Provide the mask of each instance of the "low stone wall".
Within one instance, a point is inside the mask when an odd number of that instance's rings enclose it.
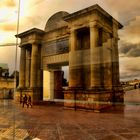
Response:
[[[100,110],[111,107],[112,106],[114,102],[123,102],[123,93],[124,95],[123,91],[101,91],[85,90],[87,91],[81,90],[76,90],[72,89],[74,90],[68,90],[64,91],[64,106],[66,107],[80,109],[85,109]],[[117,99],[113,101],[113,98]]]

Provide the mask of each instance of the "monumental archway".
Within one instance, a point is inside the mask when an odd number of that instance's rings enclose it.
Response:
[[[53,100],[54,98],[63,99],[64,97],[64,107],[72,107],[92,109],[102,109],[112,105],[112,102],[123,102],[123,91],[120,85],[119,78],[119,71],[118,38],[118,29],[122,29],[122,25],[111,16],[98,5],[95,5],[71,14],[63,11],[57,13],[50,17],[45,26],[45,31],[40,30],[35,28],[22,33],[16,36],[21,38],[21,57],[19,86],[19,90],[23,93],[27,93],[32,95],[34,102],[37,102],[41,100]],[[62,91],[61,87],[62,71],[61,67],[67,65],[69,66],[69,85],[67,90]],[[60,89],[60,93],[55,91]]]

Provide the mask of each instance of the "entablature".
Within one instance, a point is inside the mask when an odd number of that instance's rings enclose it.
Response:
[[[35,28],[32,29],[27,31],[26,31],[15,36],[21,39],[21,44],[23,45],[27,44],[31,44],[35,42],[41,42],[42,38],[45,33],[45,32],[39,29]]]

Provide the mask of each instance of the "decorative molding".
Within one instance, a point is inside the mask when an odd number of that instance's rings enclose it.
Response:
[[[64,63],[69,62],[69,54],[67,53],[64,54],[54,55],[53,56],[43,57],[43,67],[47,65],[51,64]]]

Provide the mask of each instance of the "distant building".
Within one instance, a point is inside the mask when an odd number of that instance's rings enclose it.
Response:
[[[7,98],[12,98],[13,97],[14,85],[14,78],[13,77],[9,77],[9,71],[8,64],[2,63],[0,63],[0,99]]]

